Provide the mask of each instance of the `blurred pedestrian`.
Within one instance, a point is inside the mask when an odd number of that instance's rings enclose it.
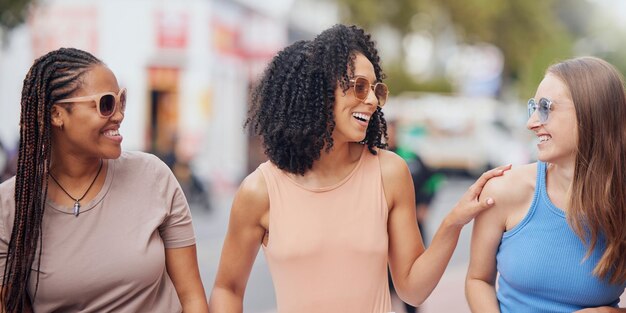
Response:
[[[619,299],[626,287],[626,123],[626,100],[623,77],[613,66],[598,58],[584,57],[564,61],[549,67],[533,98],[528,103],[530,116],[526,127],[538,137],[538,162],[513,169],[502,177],[489,182],[481,197],[497,197],[499,201],[494,208],[477,217],[474,226],[471,251],[471,259],[466,284],[467,299],[473,312],[626,312],[626,309],[617,309]],[[496,291],[496,277],[499,277]]]
[[[416,222],[413,187],[406,162],[392,152],[383,150],[386,125],[381,108],[388,98],[377,51],[369,35],[356,26],[336,25],[324,31],[311,41],[299,41],[282,50],[271,62],[253,94],[247,125],[262,138],[265,151],[269,159],[243,181],[235,197],[231,211],[230,222],[210,303],[211,312],[243,312],[242,303],[247,281],[259,247],[263,247],[276,289],[278,312],[391,312],[387,272],[388,263],[398,291],[403,300],[416,305],[422,303],[439,281],[456,245],[461,228],[479,212],[489,207],[492,200],[479,203],[477,198],[484,183],[490,178],[501,174],[503,169],[492,170],[481,177],[447,216],[435,236],[429,249],[425,250]]]
[[[168,167],[155,157],[145,153],[121,151],[122,137],[119,132],[126,104],[126,89],[120,88],[112,71],[99,60],[87,52],[70,48],[64,48],[48,53],[35,61],[25,78],[22,92],[18,167],[16,176],[0,185],[0,273],[2,277],[2,293],[0,311],[11,313],[28,312],[206,312],[208,308],[198,269],[194,236],[189,209],[181,189]]]

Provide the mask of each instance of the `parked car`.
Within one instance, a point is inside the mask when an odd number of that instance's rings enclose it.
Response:
[[[530,158],[528,139],[524,132],[525,110],[524,106],[512,104],[506,105],[490,98],[482,98],[447,96],[435,94],[420,94],[396,98],[389,102],[393,107],[391,115],[399,122],[399,141],[402,146],[408,147],[421,157],[426,164],[435,169],[450,170],[468,173],[473,176],[478,175],[490,168],[507,163],[520,164],[529,162]]]

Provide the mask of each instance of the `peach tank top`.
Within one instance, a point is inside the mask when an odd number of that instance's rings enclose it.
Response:
[[[388,208],[383,190],[379,159],[377,155],[371,155],[364,146],[359,162],[349,175],[333,186],[311,189],[298,184],[269,161],[260,165],[268,189],[270,205],[269,240],[263,248],[275,287],[278,313],[337,312],[386,313],[391,310],[387,273],[388,238],[387,227]]]

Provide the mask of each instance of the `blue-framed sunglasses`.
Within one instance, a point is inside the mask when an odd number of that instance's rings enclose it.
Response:
[[[544,98],[540,98],[538,102],[533,98],[528,100],[528,117],[530,118],[535,111],[538,111],[541,124],[545,124],[547,122],[551,109],[553,103],[550,99]]]

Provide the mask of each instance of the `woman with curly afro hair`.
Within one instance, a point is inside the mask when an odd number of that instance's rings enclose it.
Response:
[[[386,125],[381,108],[388,98],[377,50],[369,34],[356,26],[334,25],[310,41],[299,41],[287,47],[275,56],[252,95],[252,105],[246,125],[261,138],[269,161],[261,165],[242,182],[232,205],[230,222],[210,303],[211,312],[242,312],[245,287],[259,247],[263,247],[276,290],[278,312],[368,312],[381,313],[391,311],[387,274],[388,264],[398,293],[403,300],[416,305],[422,303],[439,281],[456,245],[461,228],[483,209],[493,205],[493,200],[478,203],[477,198],[483,185],[489,178],[500,175],[505,168],[493,170],[483,175],[449,214],[437,232],[430,248],[426,250],[415,221],[415,203],[411,177],[404,159],[385,149]]]

